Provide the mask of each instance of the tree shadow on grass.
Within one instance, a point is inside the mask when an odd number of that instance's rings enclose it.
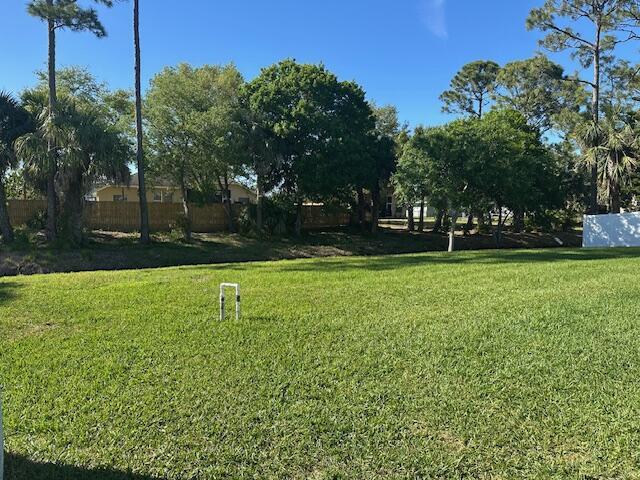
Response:
[[[20,285],[14,282],[10,283],[0,282],[0,305],[15,298],[16,294],[16,290]]]
[[[406,267],[438,265],[470,265],[474,264],[491,265],[544,263],[568,261],[590,261],[629,258],[640,258],[640,248],[592,250],[578,249],[559,249],[516,251],[500,250],[492,251],[458,252],[451,254],[416,254],[394,255],[382,257],[364,257],[347,260],[343,259],[339,260],[333,259],[300,263],[283,264],[279,265],[280,271],[300,272],[311,271],[335,271],[335,272],[356,270],[383,271]]]
[[[32,461],[23,456],[11,454],[5,455],[5,480],[163,480],[159,477],[154,477],[105,469],[84,469],[80,467],[48,463],[41,463]]]

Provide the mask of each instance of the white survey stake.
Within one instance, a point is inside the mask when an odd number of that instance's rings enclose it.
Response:
[[[236,306],[235,310],[236,314],[236,320],[240,319],[241,304],[240,289],[240,285],[235,283],[221,283],[220,286],[220,321],[225,320],[225,309],[226,305],[225,288],[235,288],[235,294]]]

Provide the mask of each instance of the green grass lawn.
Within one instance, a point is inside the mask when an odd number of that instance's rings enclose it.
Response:
[[[0,378],[4,386],[8,479],[66,479],[299,478],[640,478],[640,251],[548,250],[339,258],[112,272],[61,274],[0,280]],[[217,285],[224,280],[242,283],[244,319],[217,323]]]

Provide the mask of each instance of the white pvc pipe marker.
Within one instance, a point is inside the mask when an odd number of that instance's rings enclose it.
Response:
[[[225,288],[234,288],[236,297],[236,320],[240,320],[240,285],[233,283],[221,283],[220,286],[220,321],[225,320],[225,307],[226,305]]]

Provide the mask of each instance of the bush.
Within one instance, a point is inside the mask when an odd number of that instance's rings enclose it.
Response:
[[[46,228],[47,215],[46,210],[39,210],[26,222],[26,226],[31,230],[37,231],[42,230]]]
[[[566,209],[552,210],[528,214],[525,220],[525,231],[556,232],[565,232],[574,229],[578,224],[579,212],[571,208]]]
[[[188,241],[190,239],[191,227],[192,227],[191,220],[185,215],[181,213],[176,219],[170,226],[169,238],[174,241],[184,240]]]
[[[236,223],[238,228],[238,232],[243,235],[250,236],[254,236],[258,234],[256,221],[257,213],[257,207],[252,204],[245,207],[246,208],[242,208],[236,219]]]
[[[284,235],[293,231],[296,217],[296,208],[294,202],[288,197],[284,195],[275,195],[275,196],[263,199],[263,231],[258,233],[257,224],[257,205],[250,205],[243,209],[239,215],[237,221],[238,228],[241,233],[247,235],[256,235],[260,234],[273,235]]]
[[[13,249],[18,250],[26,250],[37,244],[37,237],[35,232],[26,226],[22,226],[14,229],[14,241],[11,245]]]

